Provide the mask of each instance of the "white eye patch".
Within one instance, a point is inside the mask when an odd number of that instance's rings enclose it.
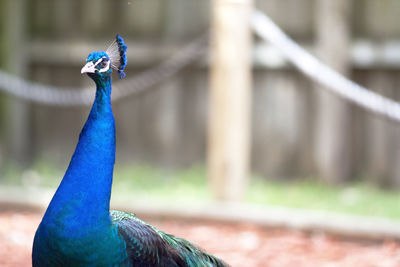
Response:
[[[101,72],[100,73],[108,71],[110,68],[110,60],[106,60],[108,59],[104,57],[102,58],[101,58],[97,61],[96,62],[94,65],[96,68],[98,64],[99,65],[101,66],[99,67],[103,67],[97,71]]]

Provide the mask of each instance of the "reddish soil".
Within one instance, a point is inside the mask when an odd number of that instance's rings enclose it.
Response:
[[[347,241],[343,241],[321,234],[307,234],[296,231],[264,229],[253,225],[239,225],[235,224],[229,225],[214,223],[201,223],[166,220],[149,220],[152,224],[165,231],[190,240],[234,266],[243,266],[300,267],[304,266],[309,267],[359,266],[364,267],[400,267],[400,243],[388,241],[372,244],[358,243]],[[31,266],[31,248],[34,232],[40,220],[40,215],[35,213],[7,211],[8,212],[0,212],[0,267]]]

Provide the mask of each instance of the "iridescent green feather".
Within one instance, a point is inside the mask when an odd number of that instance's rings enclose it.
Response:
[[[124,237],[128,247],[131,246],[136,249],[139,247],[141,251],[146,251],[147,255],[151,254],[160,266],[169,266],[165,264],[164,265],[162,256],[163,250],[167,249],[169,253],[177,253],[178,257],[178,261],[183,259],[185,265],[176,264],[176,266],[201,267],[224,267],[228,265],[221,260],[203,251],[194,244],[188,241],[163,232],[141,220],[133,214],[117,211],[110,211],[112,223],[118,227],[120,231],[125,229],[121,229],[121,225],[128,223],[131,225],[135,225],[134,229],[141,229],[139,234],[131,232],[129,239],[127,241],[126,232]],[[138,246],[139,243],[143,244],[147,242],[145,239],[153,239],[155,238],[161,238],[162,242],[149,242],[150,246],[146,248]],[[149,236],[151,232],[155,236]],[[144,235],[141,233],[148,233]],[[134,244],[131,242],[137,242]]]

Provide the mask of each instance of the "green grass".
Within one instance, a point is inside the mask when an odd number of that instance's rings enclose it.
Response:
[[[165,200],[171,202],[179,202],[183,200],[188,200],[197,201],[195,200],[205,201],[212,198],[211,197],[204,178],[205,176],[204,168],[198,166],[179,171],[174,171],[162,170],[143,165],[130,167],[116,167],[113,186],[113,193],[145,198],[150,198],[156,200]]]
[[[364,215],[391,218],[400,220],[400,195],[398,191],[393,191],[383,190],[366,183],[356,183],[345,186],[331,186],[310,180],[301,180],[288,183],[280,182],[274,182],[262,180],[255,178],[248,192],[246,200],[253,203],[259,203],[289,207],[316,210],[321,210],[358,215]]]
[[[400,220],[400,196],[399,191],[383,190],[366,183],[356,183],[345,186],[329,186],[311,179],[285,182],[263,179],[259,177],[252,177],[244,202],[278,206],[317,210],[331,211],[356,215],[365,215],[390,218]],[[136,165],[132,166],[116,166],[115,171],[113,191],[114,198],[133,197],[170,202],[193,201],[205,202],[212,200],[206,181],[206,172],[203,166],[195,166],[186,170],[174,171],[163,170],[144,165]],[[23,171],[14,166],[8,166],[2,170],[0,183],[17,185],[51,187],[55,188],[59,183],[64,171],[51,166],[42,161],[34,165],[30,171]]]

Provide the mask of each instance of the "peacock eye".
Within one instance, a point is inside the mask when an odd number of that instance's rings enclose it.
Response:
[[[101,67],[106,67],[108,62],[108,61],[105,57],[100,63]]]

